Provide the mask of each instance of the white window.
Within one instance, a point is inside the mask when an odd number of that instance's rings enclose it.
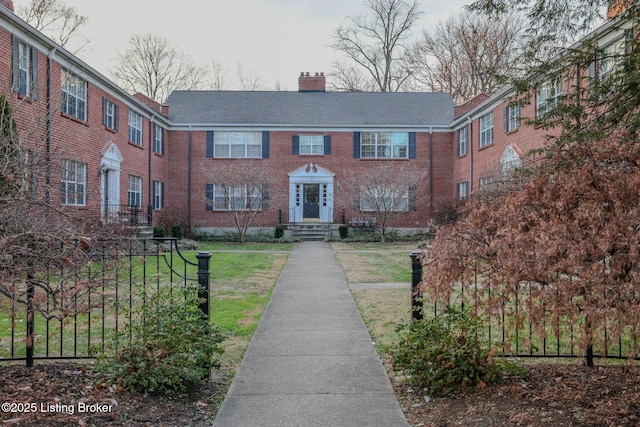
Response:
[[[299,135],[299,153],[303,155],[320,155],[324,154],[324,135]]]
[[[129,141],[137,145],[142,146],[142,130],[143,124],[142,115],[132,110],[129,110],[129,120],[128,133]]]
[[[600,82],[603,84],[607,83],[612,76],[616,73],[622,64],[625,53],[626,43],[625,38],[621,37],[608,45],[604,47],[600,61],[599,68],[599,74]]]
[[[86,121],[87,89],[86,81],[76,75],[65,70],[62,70],[62,85],[61,89],[62,93],[62,112],[68,115],[83,121]]]
[[[69,160],[62,160],[61,200],[63,205],[67,205],[82,206],[86,205],[86,186],[87,166],[85,163]]]
[[[114,130],[118,130],[118,109],[117,105],[113,102],[105,98],[103,101],[103,125],[108,128]]]
[[[232,210],[236,211],[245,210],[257,210],[262,208],[262,191],[256,187],[244,185],[231,186],[207,184],[207,210]]]
[[[409,137],[408,133],[383,133],[361,132],[361,158],[408,158]]]
[[[505,132],[510,132],[514,131],[519,128],[520,124],[520,106],[519,102],[514,102],[510,104],[505,108],[505,124],[504,128]]]
[[[479,147],[485,147],[494,143],[494,116],[493,111],[479,118],[480,136]]]
[[[383,212],[398,211],[409,211],[409,191],[398,191],[397,189],[389,188],[373,188],[360,195],[360,210],[363,211]]]
[[[29,96],[31,89],[31,48],[24,42],[20,40],[18,44],[17,65],[17,79],[16,92],[25,96]]]
[[[561,79],[558,78],[539,87],[537,91],[536,102],[536,113],[538,117],[548,113],[550,111],[557,105],[562,95],[562,90]]]
[[[128,190],[128,207],[142,207],[142,177],[137,176],[129,175]]]
[[[484,189],[488,189],[491,187],[494,182],[494,177],[492,176],[486,176],[484,177],[480,177],[479,180],[479,186],[481,190]]]
[[[466,155],[468,153],[467,136],[467,127],[465,126],[457,131],[457,153],[459,157]]]
[[[164,205],[164,182],[160,181],[153,181],[153,186],[154,192],[153,199],[154,201],[153,206],[154,210],[158,210],[163,209]]]
[[[465,181],[457,183],[457,194],[460,200],[464,199],[468,197],[468,181]]]
[[[221,132],[215,132],[214,141],[214,156],[218,158],[262,158],[262,132],[256,132],[252,131],[246,132],[232,132],[225,131]]]
[[[156,124],[154,127],[154,153],[161,155],[165,154],[164,153],[164,129],[158,125]]]

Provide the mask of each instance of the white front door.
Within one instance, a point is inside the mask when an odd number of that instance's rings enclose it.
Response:
[[[101,177],[101,217],[105,219],[116,219],[120,210],[120,165],[123,159],[115,143],[109,142],[102,151],[100,175]]]
[[[289,201],[289,222],[315,221],[326,222],[334,222],[334,174],[327,170],[311,163],[300,168],[289,174],[290,180]]]

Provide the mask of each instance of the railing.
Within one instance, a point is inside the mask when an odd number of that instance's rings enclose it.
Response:
[[[26,366],[33,366],[34,360],[91,358],[95,351],[104,351],[106,341],[112,333],[122,331],[137,306],[144,303],[149,295],[163,288],[168,288],[177,295],[181,292],[193,291],[194,287],[186,284],[197,283],[201,310],[209,317],[210,252],[201,252],[195,255],[196,260],[190,260],[181,253],[174,237],[141,241],[135,240],[105,244],[91,249],[90,254],[93,261],[80,268],[65,267],[44,271],[23,285],[23,294],[28,296],[27,304],[0,293],[0,361],[26,360]]]
[[[138,206],[120,205],[107,205],[105,208],[104,217],[106,221],[124,223],[132,227],[141,226],[147,226],[151,224],[150,215],[144,212],[142,207]]]
[[[571,358],[585,357],[588,364],[592,364],[594,358],[633,359],[640,360],[640,325],[636,317],[626,320],[613,308],[596,321],[590,320],[586,311],[560,314],[552,309],[556,301],[542,299],[536,289],[540,285],[533,283],[524,283],[504,285],[481,279],[473,270],[469,274],[470,280],[465,283],[458,283],[445,295],[439,295],[428,288],[422,294],[418,295],[418,287],[423,277],[421,251],[411,253],[412,267],[412,308],[413,320],[439,316],[448,305],[468,309],[475,315],[486,315],[488,319],[484,335],[499,355],[510,357]],[[589,327],[589,338],[585,347],[584,327]],[[487,307],[493,307],[493,313],[498,311],[498,315],[485,312]],[[621,295],[621,302],[629,296]],[[427,269],[424,274],[429,274]]]

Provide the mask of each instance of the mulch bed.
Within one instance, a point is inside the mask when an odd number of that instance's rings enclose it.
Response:
[[[411,425],[428,427],[449,426],[640,426],[640,366],[599,366],[591,369],[575,364],[537,364],[530,367],[527,378],[514,380],[504,385],[466,390],[455,397],[437,398],[425,402],[423,393],[408,392],[398,386],[401,404]],[[114,386],[93,386],[95,375],[90,368],[77,363],[59,362],[41,363],[30,369],[18,364],[0,365],[0,402],[14,403],[14,408],[23,412],[0,412],[0,425],[43,426],[210,426],[224,397],[226,385],[211,382],[183,395],[170,398],[140,394],[131,394]],[[16,404],[34,404],[35,412],[26,412]],[[74,413],[70,414],[69,407],[73,407]],[[77,411],[84,406],[85,412]]]
[[[21,365],[0,365],[0,403],[13,403],[15,407],[3,408],[0,412],[0,425],[37,426],[114,426],[118,425],[139,426],[210,426],[224,397],[226,387],[212,382],[192,390],[188,394],[169,398],[142,394],[132,394],[114,386],[102,385],[94,386],[95,375],[90,368],[76,363],[59,362],[37,363],[31,370]]]
[[[537,364],[529,367],[529,375],[523,379],[514,380],[504,385],[468,390],[456,397],[438,398],[426,402],[422,393],[402,393],[401,403],[408,408],[405,412],[408,421],[414,426],[434,427],[439,426],[634,426],[640,426],[640,366],[599,366],[592,368],[571,364]]]

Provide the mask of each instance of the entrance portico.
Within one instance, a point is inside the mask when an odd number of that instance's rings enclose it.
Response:
[[[303,221],[310,222],[333,222],[334,194],[334,178],[335,174],[313,163],[310,163],[290,173],[289,174],[289,221],[294,223]]]

